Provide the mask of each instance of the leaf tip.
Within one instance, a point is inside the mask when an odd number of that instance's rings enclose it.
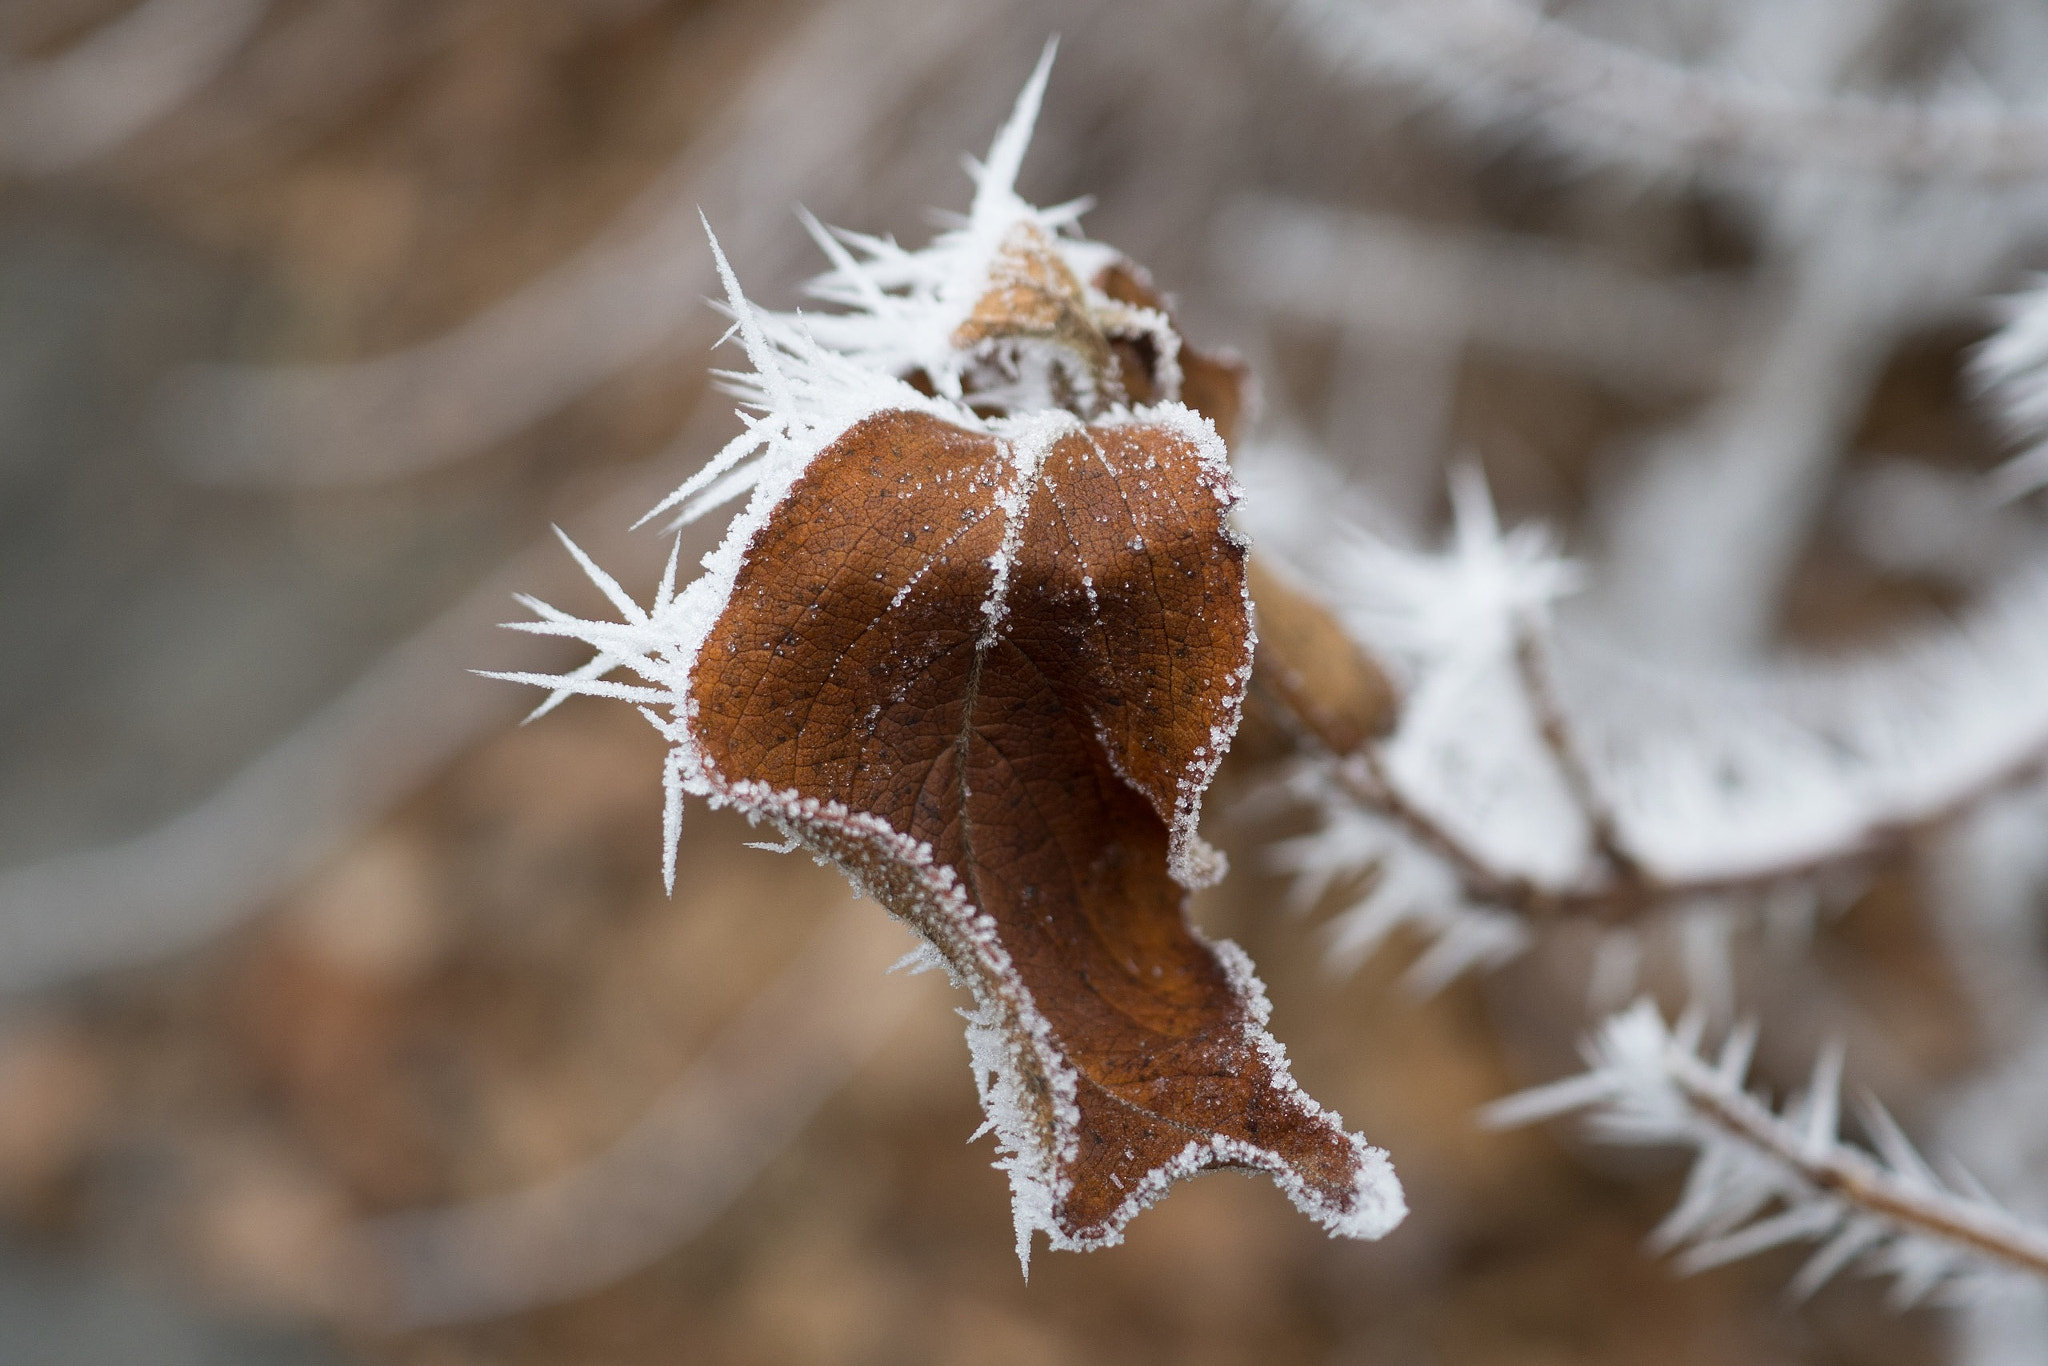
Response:
[[[1326,1221],[1325,1226],[1331,1236],[1370,1241],[1382,1238],[1403,1222],[1409,1211],[1403,1187],[1387,1152],[1353,1136],[1356,1165],[1353,1180],[1353,1202],[1348,1210]]]

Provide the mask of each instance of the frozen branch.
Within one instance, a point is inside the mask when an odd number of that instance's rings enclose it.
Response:
[[[1288,480],[1255,456],[1246,468],[1287,530],[1278,545],[1329,545],[1320,572],[1341,629],[1398,682],[1402,697],[1388,734],[1332,744],[1330,727],[1303,720],[1325,751],[1291,776],[1288,790],[1324,811],[1325,828],[1276,850],[1276,862],[1297,876],[1300,902],[1343,884],[1366,888],[1333,928],[1340,956],[1359,956],[1399,923],[1461,934],[1457,909],[1532,926],[1573,918],[1612,926],[1670,919],[1709,967],[1706,913],[1795,906],[1834,875],[1866,871],[2040,770],[2048,756],[2048,652],[2039,623],[2048,612],[2048,576],[2022,572],[1970,619],[1862,666],[1779,666],[1718,679],[1657,669],[1552,630],[1544,605],[1572,576],[1526,531],[1503,536],[1474,488],[1458,498],[1459,528],[1440,555],[1416,554],[1363,535],[1331,495],[1303,499],[1314,511],[1289,510]],[[1488,928],[1485,942],[1506,953],[1510,938]]]
[[[1774,202],[1781,301],[1764,314],[1728,387],[1688,422],[1655,438],[1631,478],[1608,504],[1607,562],[1599,589],[1605,612],[1641,646],[1669,658],[1716,664],[1759,658],[1768,647],[1783,593],[1894,344],[1911,329],[1954,316],[2040,222],[2040,209],[2010,202],[1997,214],[1969,196],[1931,192],[1911,195],[1865,187],[1861,190],[1781,196]]]
[[[1809,1294],[1854,1260],[1895,1277],[1894,1300],[1914,1304],[1938,1288],[1983,1280],[1986,1271],[2018,1271],[2048,1278],[2048,1231],[2023,1222],[1971,1182],[1962,1192],[1937,1177],[1881,1106],[1867,1101],[1862,1115],[1876,1151],[1855,1147],[1839,1139],[1841,1052],[1831,1049],[1818,1059],[1809,1088],[1776,1110],[1744,1088],[1755,1037],[1752,1028],[1733,1031],[1712,1063],[1703,1058],[1697,1017],[1669,1030],[1654,1005],[1646,1000],[1611,1018],[1586,1046],[1587,1073],[1502,1100],[1483,1113],[1491,1126],[1515,1126],[1587,1109],[1595,1136],[1618,1144],[1692,1147],[1698,1154],[1680,1203],[1652,1237],[1661,1249],[1684,1249],[1681,1266],[1697,1271],[1793,1242],[1823,1243],[1792,1283],[1795,1294]]]
[[[1516,669],[1540,735],[1591,834],[1593,844],[1615,883],[1640,884],[1648,880],[1647,872],[1625,843],[1614,810],[1599,791],[1551,676],[1547,644],[1540,630],[1531,624],[1518,633],[1514,650]]]
[[[2033,180],[2048,172],[2048,114],[1958,98],[1930,104],[1836,93],[1810,93],[1770,86],[1734,73],[1690,69],[1598,39],[1512,0],[1283,0],[1289,20],[1311,53],[1349,72],[1416,90],[1484,127],[1512,127],[1534,121],[1570,151],[1666,174],[1714,163],[1744,163],[1796,169],[1825,168],[1890,177],[2009,182]]]

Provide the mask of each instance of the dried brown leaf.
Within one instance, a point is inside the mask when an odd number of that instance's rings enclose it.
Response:
[[[950,339],[961,352],[1019,341],[1048,343],[1070,354],[1069,373],[1077,391],[1064,399],[1063,406],[1085,405],[1090,411],[1127,400],[1122,374],[1105,333],[1090,310],[1087,292],[1042,230],[1028,221],[1015,224],[989,264],[989,287]]]
[[[1252,388],[1250,368],[1233,353],[1210,353],[1187,345],[1172,326],[1170,305],[1141,266],[1122,259],[1099,271],[1092,283],[1099,299],[1123,308],[1097,306],[1095,317],[1118,358],[1124,389],[1137,404],[1176,399],[1209,418],[1226,444],[1234,439]]]
[[[979,1083],[1012,1180],[1022,1253],[1034,1228],[1067,1249],[1105,1245],[1175,1178],[1220,1165],[1263,1169],[1332,1232],[1377,1237],[1401,1217],[1400,1191],[1384,1158],[1296,1088],[1269,1033],[1264,992],[1236,946],[1206,941],[1186,920],[1187,891],[1221,875],[1220,859],[1194,834],[1201,796],[1235,728],[1252,661],[1242,544],[1225,523],[1234,491],[1212,426],[1172,406],[1088,425],[1061,412],[978,431],[920,411],[884,410],[858,422],[811,460],[753,537],[725,605],[700,651],[688,690],[689,728],[704,784],[832,861],[926,936],[978,1003],[969,1032]]]

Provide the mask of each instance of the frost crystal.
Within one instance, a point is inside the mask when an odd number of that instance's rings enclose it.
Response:
[[[1023,412],[1059,406],[1070,396],[1091,412],[1115,406],[1122,395],[1098,392],[1106,357],[1083,357],[1089,342],[1077,339],[1058,318],[1064,304],[1115,334],[1146,338],[1156,356],[1162,398],[1178,398],[1180,339],[1162,314],[1109,298],[1093,283],[1106,268],[1123,262],[1116,250],[1081,237],[1078,224],[1086,199],[1040,209],[1019,197],[1014,187],[1033,129],[1056,47],[1050,42],[984,161],[968,163],[977,190],[966,218],[919,250],[906,250],[892,240],[824,227],[806,215],[806,226],[834,266],[806,286],[811,296],[846,311],[777,319],[785,326],[806,326],[821,344],[867,369],[891,375],[923,375],[940,395],[993,412]],[[1005,314],[1005,327],[989,330],[982,314],[1012,294],[1022,295],[1040,327],[1018,329],[1015,314]]]

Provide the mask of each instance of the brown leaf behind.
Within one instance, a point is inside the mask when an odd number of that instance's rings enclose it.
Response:
[[[1145,404],[1171,397],[1209,418],[1226,444],[1234,441],[1253,388],[1250,368],[1232,352],[1206,352],[1181,342],[1177,356],[1180,380],[1177,394],[1164,393],[1158,379],[1159,360],[1153,340],[1142,334],[1117,331],[1112,325],[1107,338],[1120,364],[1120,375],[1133,403]],[[1102,269],[1093,280],[1094,288],[1106,298],[1135,309],[1170,315],[1169,303],[1140,266],[1126,259]]]
[[[1386,674],[1347,634],[1326,608],[1292,584],[1264,557],[1256,557],[1248,564],[1248,579],[1256,605],[1259,635],[1258,678],[1271,698],[1334,754],[1347,755],[1392,731],[1398,718],[1398,697]]]
[[[933,942],[980,1006],[970,1038],[987,1109],[1008,1151],[1022,1252],[1036,1226],[1058,1247],[1099,1247],[1177,1177],[1224,1164],[1268,1169],[1299,1205],[1335,1231],[1377,1237],[1401,1212],[1384,1159],[1293,1086],[1279,1048],[1261,1028],[1268,1008],[1241,952],[1205,941],[1185,920],[1186,890],[1220,873],[1193,830],[1201,795],[1235,728],[1251,661],[1242,546],[1224,525],[1231,491],[1214,433],[1198,418],[1086,426],[1062,414],[993,435],[913,412],[887,411],[857,423],[814,460],[757,535],[691,679],[692,731],[715,786],[836,862]]]

